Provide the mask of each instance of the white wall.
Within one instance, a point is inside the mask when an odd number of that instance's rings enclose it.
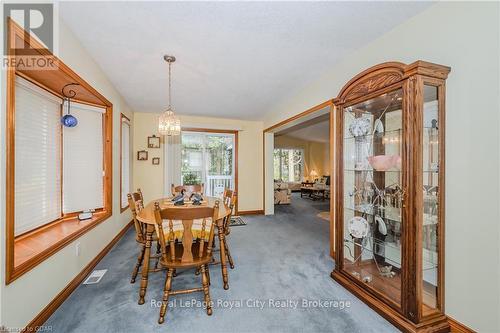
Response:
[[[452,70],[447,81],[446,168],[446,313],[468,326],[481,332],[500,332],[500,271],[499,150],[499,3],[486,3],[444,2],[436,4],[348,57],[316,81],[268,113],[264,125],[267,127],[331,98],[335,97],[346,82],[364,69],[385,61],[398,61],[409,63],[419,59],[449,66]]]
[[[265,215],[274,215],[274,154],[273,156],[274,148],[274,133],[266,132],[264,135],[264,150],[265,158],[264,162],[265,174],[265,182],[266,186],[265,189],[265,204],[264,211]]]
[[[0,123],[2,145],[1,158],[1,182],[0,187],[1,201],[0,224],[0,252],[1,256],[0,271],[0,326],[23,328],[100,252],[131,219],[129,209],[120,215],[120,167],[119,153],[120,145],[119,137],[120,131],[120,113],[124,113],[132,120],[133,114],[122,98],[113,87],[98,66],[81,46],[72,33],[63,22],[60,22],[59,31],[59,56],[64,62],[113,103],[113,215],[108,219],[52,256],[30,271],[8,285],[5,285],[5,174],[5,120],[5,92],[6,76],[3,70],[1,74],[1,103],[2,109]],[[81,243],[81,252],[79,257],[75,256],[75,242]]]

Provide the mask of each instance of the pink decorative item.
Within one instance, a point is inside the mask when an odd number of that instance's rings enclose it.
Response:
[[[397,158],[395,166],[398,170],[401,170],[402,164],[402,160],[401,156],[397,155],[396,154]]]
[[[396,168],[399,169],[401,168],[401,157],[398,155],[378,155],[376,156],[371,156],[367,158],[369,163],[375,170],[380,171],[386,171],[392,168]]]

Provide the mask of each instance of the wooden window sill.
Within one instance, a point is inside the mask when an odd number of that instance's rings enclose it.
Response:
[[[79,221],[77,217],[66,218],[59,221],[48,226],[20,236],[15,239],[14,244],[14,270],[9,283],[33,268],[46,259],[71,242],[87,232],[104,220],[111,216],[111,212],[102,211],[94,214],[92,218],[84,221]]]

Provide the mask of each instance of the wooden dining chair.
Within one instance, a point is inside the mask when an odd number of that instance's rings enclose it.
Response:
[[[154,212],[156,223],[156,230],[161,249],[162,255],[160,261],[161,265],[166,267],[167,271],[162,302],[160,309],[160,313],[158,323],[163,324],[167,308],[169,297],[175,295],[196,292],[203,292],[208,316],[212,314],[212,309],[209,291],[209,270],[208,265],[212,260],[212,245],[214,237],[214,227],[218,219],[219,205],[219,201],[216,201],[214,207],[202,206],[204,207],[193,207],[171,208],[161,209],[157,201]],[[183,268],[200,268],[202,280],[202,288],[185,289],[172,291],[172,282],[174,275],[174,271]],[[181,242],[178,241],[179,235],[179,231],[182,231]],[[196,224],[197,228],[193,228]]]
[[[183,190],[188,193],[195,193],[203,195],[204,193],[204,184],[202,183],[203,184],[187,185],[180,185],[176,186],[173,184],[171,184],[171,190],[172,196],[175,196],[181,193],[182,189]]]
[[[137,262],[132,272],[130,283],[135,283],[136,278],[140,268],[143,262],[145,253],[146,245],[146,235],[145,237],[146,228],[144,224],[137,219],[137,215],[144,207],[143,197],[142,193],[140,189],[138,189],[137,192],[129,193],[127,195],[128,201],[132,214],[134,225],[136,237],[135,238],[140,247],[140,251],[137,260]],[[157,247],[156,254],[150,256],[149,261],[153,258],[157,260],[156,261],[154,267],[151,271],[159,271],[158,267],[160,248],[158,242]],[[157,242],[157,238],[154,236],[152,241]]]
[[[217,224],[217,237],[219,241],[219,245],[220,261],[212,261],[209,265],[221,265],[221,271],[223,284],[223,288],[226,290],[229,289],[229,278],[226,261],[228,262],[231,269],[234,269],[234,263],[230,251],[227,238],[230,232],[230,222],[233,211],[237,201],[237,194],[236,192],[226,188],[223,193],[223,201],[224,205],[230,209],[230,213],[223,220],[221,225]],[[200,272],[199,269],[195,273],[197,276]],[[215,248],[215,241],[213,245]]]
[[[234,269],[234,263],[229,250],[229,246],[227,241],[227,237],[230,233],[230,224],[233,213],[236,206],[237,200],[237,193],[229,189],[225,188],[224,192],[223,197],[224,204],[230,208],[230,214],[224,219],[223,226],[223,230],[226,237],[224,239],[224,244],[227,258],[229,262],[231,269]]]

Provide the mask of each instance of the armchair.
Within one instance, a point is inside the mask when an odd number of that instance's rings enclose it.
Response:
[[[275,182],[274,185],[274,204],[290,204],[291,202],[291,190],[288,188],[288,184],[284,182]]]

